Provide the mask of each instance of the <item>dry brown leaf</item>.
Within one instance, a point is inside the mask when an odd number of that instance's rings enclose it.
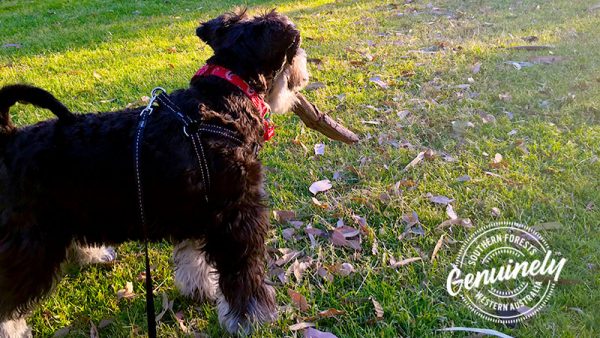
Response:
[[[301,294],[291,289],[288,289],[288,294],[290,297],[292,302],[296,307],[302,311],[307,311],[310,307],[305,297]]]
[[[324,83],[320,82],[313,82],[309,84],[304,88],[306,91],[317,90],[323,88],[327,87],[326,86]]]
[[[544,64],[552,64],[564,61],[567,59],[565,57],[557,56],[537,56],[539,57],[534,57],[530,58],[531,63]]]
[[[178,323],[180,328],[184,333],[188,333],[189,331],[186,325],[185,324],[184,315],[182,311],[178,311],[180,312],[175,313],[173,317],[175,318]]]
[[[438,225],[437,229],[442,229],[446,227],[456,225],[461,226],[467,228],[472,228],[474,227],[470,219],[468,218],[460,218],[456,219],[453,219],[447,220]]]
[[[378,76],[376,76],[371,78],[370,77],[369,81],[377,85],[383,89],[388,89],[389,87],[389,85]]]
[[[332,188],[332,184],[331,184],[330,180],[326,179],[322,180],[312,183],[310,187],[309,186],[309,191],[315,195],[320,192],[323,192],[328,190]]]
[[[110,318],[106,319],[102,319],[98,325],[98,328],[101,329],[102,329],[108,326],[114,322],[116,320],[113,318]]]
[[[172,311],[172,308],[174,301],[169,301],[169,300],[166,293],[164,291],[161,296],[162,300],[162,309],[160,313],[156,316],[156,322],[158,322],[162,319],[166,312],[170,310]]]
[[[531,227],[533,229],[537,231],[544,230],[557,230],[562,228],[562,224],[559,222],[558,222],[554,221],[556,222],[551,222],[541,223]]]
[[[501,214],[501,210],[499,208],[495,207],[494,206],[491,210],[491,213],[493,217],[500,217]]]
[[[127,282],[125,288],[117,291],[117,298],[120,299],[124,298],[127,299],[133,298],[135,295],[135,293],[133,291],[133,286],[132,282]]]
[[[447,204],[446,209],[446,213],[450,219],[457,219],[458,217],[451,204]]]
[[[317,270],[317,273],[324,279],[330,282],[333,282],[334,278],[334,277],[328,270],[323,267],[319,267]]]
[[[425,152],[423,151],[421,151],[411,162],[407,164],[403,170],[403,171],[407,171],[409,169],[414,167],[423,160],[425,156]]]
[[[296,219],[296,213],[295,211],[281,210],[274,210],[273,212],[275,220],[278,222],[282,224]]]
[[[480,72],[481,66],[482,64],[479,62],[475,63],[471,68],[471,72],[474,74],[476,74]]]
[[[390,257],[389,261],[390,265],[390,267],[395,268],[401,267],[409,264],[415,262],[420,261],[423,259],[421,257],[417,257],[407,258],[400,261],[396,261],[393,257]]]
[[[519,46],[513,46],[508,48],[508,49],[517,50],[536,51],[539,50],[547,50],[555,48],[554,46],[546,45],[523,45]]]
[[[429,198],[430,202],[438,204],[447,205],[450,203],[451,203],[455,200],[445,196],[439,195],[433,195],[428,193],[427,197]]]
[[[287,228],[282,230],[282,236],[285,240],[289,240],[293,238],[295,234],[296,229],[292,228]]]
[[[66,336],[70,333],[71,327],[69,326],[67,327],[65,327],[58,330],[54,333],[53,338],[62,338]]]
[[[300,256],[302,252],[286,248],[282,248],[278,250],[283,254],[283,256],[275,261],[276,266],[282,266],[288,263],[292,260]]]
[[[94,321],[90,321],[90,338],[99,338],[99,335],[98,330],[96,326],[93,322]]]
[[[309,322],[302,322],[289,326],[289,330],[292,331],[296,331],[305,329],[316,326],[314,325],[316,324]]]
[[[349,238],[358,236],[359,231],[350,227],[345,226],[338,228],[334,229],[331,235],[330,239],[333,244],[337,246],[349,247],[357,251],[361,250],[360,242],[360,238],[354,239],[349,239]],[[353,230],[348,230],[348,228],[351,229]]]
[[[373,304],[376,317],[378,320],[382,320],[384,316],[384,312],[383,308],[379,302],[373,297],[369,297]]]
[[[307,328],[304,333],[304,338],[336,338],[338,337],[329,332],[325,332],[312,328]]]
[[[442,234],[436,244],[432,253],[431,257],[431,261],[434,261],[437,256],[438,251],[439,251],[442,246],[444,238],[444,234]]]

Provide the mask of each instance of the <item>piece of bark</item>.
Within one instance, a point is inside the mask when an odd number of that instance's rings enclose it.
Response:
[[[358,136],[354,133],[335,121],[329,116],[321,112],[301,94],[297,93],[298,102],[292,109],[293,112],[299,116],[302,121],[306,124],[306,126],[319,132],[331,139],[343,142],[349,144],[353,144],[359,141]]]

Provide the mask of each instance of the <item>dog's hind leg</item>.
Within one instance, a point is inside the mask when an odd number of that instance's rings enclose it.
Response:
[[[175,284],[182,295],[189,297],[197,301],[215,300],[218,287],[218,275],[216,269],[207,262],[204,251],[204,241],[200,240],[190,240],[181,241],[174,247],[173,254],[173,260],[175,267],[175,272],[174,276]]]
[[[26,313],[34,303],[42,299],[51,290],[59,276],[61,263],[65,260],[67,248],[70,241],[66,241],[60,236],[43,231],[39,229],[51,229],[51,227],[39,227],[22,220],[27,217],[20,216],[21,222],[14,224],[17,217],[12,216],[12,220],[0,226],[0,321],[10,320]]]
[[[217,296],[217,303],[220,324],[230,333],[250,333],[253,324],[268,322],[275,320],[277,315],[275,299],[275,290],[264,282],[265,272],[265,242],[269,226],[268,219],[268,213],[264,207],[255,205],[243,206],[223,217],[223,223],[215,226],[209,231],[205,246],[210,262],[215,262],[219,275],[219,283],[220,291]]]
[[[28,338],[32,337],[32,331],[28,326],[26,322],[24,317],[20,317],[18,318],[10,319],[0,322],[0,338]]]

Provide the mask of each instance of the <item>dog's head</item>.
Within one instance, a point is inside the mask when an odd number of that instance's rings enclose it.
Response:
[[[299,32],[293,23],[285,16],[273,11],[263,15],[251,17],[247,15],[246,10],[239,10],[233,13],[228,13],[201,24],[196,30],[196,34],[214,50],[212,62],[230,69],[247,80],[257,91],[267,94],[265,98],[274,113],[287,112],[296,102],[296,93],[308,84],[308,74],[306,62],[306,53],[300,47],[301,40]]]

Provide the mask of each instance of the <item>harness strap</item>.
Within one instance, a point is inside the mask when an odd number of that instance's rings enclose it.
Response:
[[[146,300],[146,306],[148,330],[148,338],[157,338],[156,320],[154,309],[154,299],[148,247],[149,237],[149,232],[145,217],[144,200],[141,170],[141,149],[144,138],[144,132],[150,116],[155,108],[154,104],[156,100],[169,111],[182,123],[184,134],[191,139],[192,145],[199,165],[202,182],[205,188],[204,193],[205,200],[208,202],[211,181],[204,147],[201,141],[202,132],[223,137],[235,142],[240,146],[244,144],[233,131],[217,125],[201,123],[192,119],[181,111],[179,107],[171,101],[164,89],[157,87],[152,92],[150,101],[146,108],[140,113],[135,137],[134,150],[134,159],[135,175],[137,190],[137,198],[139,214],[139,219],[142,226],[144,236],[145,268],[146,274],[145,278]]]
[[[134,151],[134,157],[135,173],[137,188],[137,197],[140,222],[142,226],[144,234],[145,268],[146,309],[147,315],[148,334],[149,338],[157,338],[155,313],[154,312],[154,301],[153,290],[148,249],[149,233],[146,222],[143,195],[143,191],[141,173],[141,153],[141,146],[143,141],[144,131],[147,124],[148,118],[152,112],[152,101],[147,108],[143,110],[140,116],[136,133]]]

